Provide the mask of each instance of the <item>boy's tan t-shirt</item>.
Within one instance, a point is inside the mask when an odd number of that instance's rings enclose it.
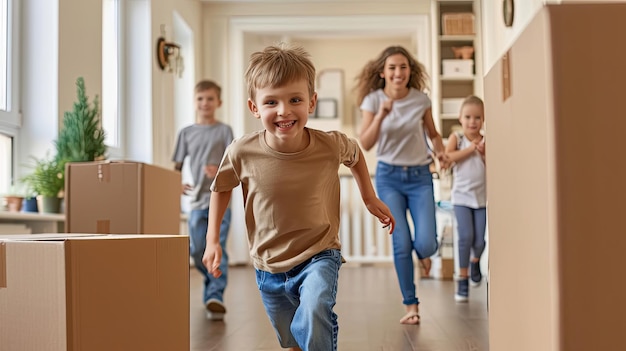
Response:
[[[323,250],[341,248],[338,235],[340,211],[340,191],[338,171],[340,163],[352,168],[359,160],[359,148],[357,142],[340,132],[324,132],[309,128],[310,142],[307,148],[297,153],[282,153],[274,151],[266,144],[263,131],[255,132],[235,140],[227,149],[211,188],[215,192],[228,191],[242,184],[245,214],[250,252],[255,268],[273,273],[286,272]]]

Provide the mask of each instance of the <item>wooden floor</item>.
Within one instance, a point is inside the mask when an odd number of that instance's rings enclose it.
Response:
[[[454,301],[454,281],[422,280],[419,284],[421,326],[404,326],[398,322],[404,313],[396,277],[392,265],[352,266],[348,264],[341,268],[337,303],[335,310],[339,319],[338,351],[358,351],[377,350],[400,351],[420,350],[427,351],[488,351],[488,327],[485,283],[477,288],[470,288],[470,302],[462,304]],[[254,351],[281,350],[273,330],[265,314],[256,285],[253,268],[248,267],[231,267],[229,271],[229,282],[224,299],[228,310],[224,321],[210,321],[206,319],[201,299],[202,282],[199,274],[192,268],[190,272],[191,317],[191,350],[216,351]]]

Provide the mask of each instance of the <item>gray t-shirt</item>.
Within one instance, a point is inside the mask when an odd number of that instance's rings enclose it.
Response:
[[[231,127],[220,122],[210,125],[195,124],[185,127],[180,131],[177,140],[176,147],[172,160],[177,163],[184,162],[185,157],[189,156],[190,167],[194,184],[193,185],[193,191],[189,194],[191,198],[190,206],[192,210],[208,208],[211,194],[210,186],[214,178],[205,177],[204,166],[211,164],[217,166],[220,164],[225,151],[228,146],[233,140],[233,133]]]
[[[431,162],[423,126],[424,113],[431,107],[431,102],[427,95],[411,87],[408,95],[401,99],[394,101],[392,110],[382,122],[377,147],[377,159],[390,165],[405,166],[425,165]],[[381,104],[389,99],[381,88],[367,95],[360,106],[361,110],[377,113]]]

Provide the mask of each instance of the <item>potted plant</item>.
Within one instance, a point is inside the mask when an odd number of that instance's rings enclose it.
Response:
[[[33,193],[26,183],[22,182],[16,182],[10,187],[8,192],[4,194],[3,198],[4,198],[7,210],[13,212],[17,212],[24,211],[26,212],[31,211],[31,204],[30,199],[34,197]],[[34,212],[37,212],[36,206]]]
[[[17,212],[21,211],[22,207],[22,203],[24,198],[23,194],[17,189],[16,185],[10,187],[9,191],[5,194],[3,196],[6,208],[9,212]]]
[[[50,213],[60,213],[60,199],[59,195],[64,186],[64,171],[65,163],[53,157],[46,156],[45,158],[39,159],[33,157],[35,164],[34,171],[21,179],[32,188],[34,192],[42,197],[41,212]]]
[[[74,103],[73,110],[64,113],[63,124],[58,137],[55,143],[57,153],[56,158],[65,162],[81,162],[92,161],[104,158],[106,153],[105,134],[100,122],[99,99],[97,94],[91,105],[86,94],[85,85],[83,77],[78,77],[76,81],[78,101]]]

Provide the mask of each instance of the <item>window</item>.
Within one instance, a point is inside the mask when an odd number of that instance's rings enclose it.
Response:
[[[102,81],[102,124],[106,134],[105,142],[109,148],[109,154],[119,152],[121,145],[121,139],[120,132],[121,128],[120,113],[120,47],[122,44],[122,39],[120,35],[120,7],[119,0],[103,0],[102,57],[103,76]]]
[[[7,61],[8,45],[11,41],[8,37],[7,29],[8,25],[8,7],[7,0],[0,0],[0,84],[0,110],[7,111],[7,72],[8,68]]]
[[[12,139],[10,136],[0,133],[0,194],[8,193],[11,183],[13,169],[12,164],[12,156],[13,152],[12,143]]]
[[[12,185],[14,172],[15,156],[14,146],[17,139],[19,124],[19,108],[18,104],[19,80],[18,74],[19,70],[17,57],[18,53],[18,32],[19,0],[0,0],[0,193],[8,191]]]

